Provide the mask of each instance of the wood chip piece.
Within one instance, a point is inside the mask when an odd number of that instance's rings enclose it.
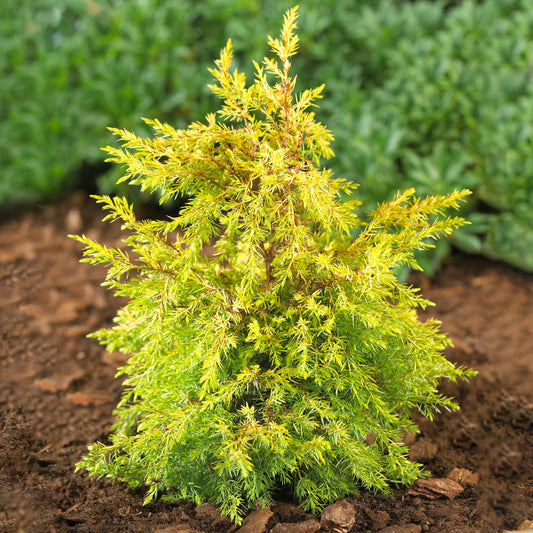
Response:
[[[423,497],[431,500],[443,498],[453,499],[465,490],[459,483],[447,478],[429,478],[427,479],[420,479],[416,480],[413,486],[408,493],[410,495]]]
[[[103,405],[109,403],[115,402],[115,397],[111,395],[102,393],[94,393],[77,392],[66,395],[70,400],[77,405],[85,407],[95,407]]]
[[[460,484],[464,487],[473,487],[477,485],[479,481],[479,474],[473,472],[467,469],[461,468],[456,467],[449,472],[447,478],[452,480]]]
[[[533,533],[533,520],[524,520],[518,527],[518,529],[514,530],[504,530],[503,533]]]
[[[321,527],[325,529],[326,531],[334,533],[346,533],[351,529],[355,522],[355,509],[351,503],[346,500],[341,500],[323,509],[321,516]]]
[[[278,523],[271,529],[270,533],[315,533],[321,528],[320,524],[317,520],[313,519],[309,519],[301,522],[291,523]]]
[[[242,526],[238,529],[236,533],[264,533],[266,530],[267,524],[270,519],[273,515],[273,512],[268,508],[264,508],[255,511],[248,515],[243,522]]]
[[[67,390],[73,382],[83,377],[85,372],[80,368],[76,368],[71,371],[63,375],[57,375],[37,380],[36,385],[46,392],[54,393],[63,392]]]

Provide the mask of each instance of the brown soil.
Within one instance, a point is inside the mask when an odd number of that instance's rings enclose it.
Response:
[[[96,341],[84,338],[87,333],[110,323],[120,302],[100,286],[104,270],[79,263],[80,246],[66,237],[68,232],[83,232],[111,245],[119,239],[120,229],[115,225],[102,224],[100,209],[80,194],[61,204],[37,209],[0,224],[0,506],[0,532],[105,532],[110,531],[149,532],[195,531],[228,533],[233,526],[210,512],[198,512],[193,504],[156,502],[142,507],[143,494],[74,472],[74,467],[89,443],[106,437],[122,387],[113,375],[121,361],[119,356],[106,354]],[[468,384],[443,384],[443,391],[456,397],[462,406],[461,412],[442,414],[432,423],[420,419],[422,432],[411,445],[412,457],[425,463],[435,478],[446,478],[455,467],[470,470],[459,479],[466,490],[452,500],[444,494],[418,494],[402,488],[385,497],[365,493],[348,499],[356,508],[356,521],[350,532],[376,531],[491,532],[516,529],[526,520],[533,520],[533,276],[487,260],[455,257],[433,281],[419,275],[412,280],[422,286],[424,295],[438,304],[424,314],[437,316],[457,346],[446,353],[453,360],[479,369],[479,375]],[[277,522],[309,519],[289,506],[274,505],[269,528]]]

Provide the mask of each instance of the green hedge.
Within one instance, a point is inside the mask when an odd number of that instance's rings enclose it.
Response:
[[[338,175],[360,182],[366,209],[390,197],[396,190],[415,185],[418,194],[446,192],[466,185],[476,192],[465,213],[473,224],[455,234],[455,243],[463,249],[501,259],[533,271],[533,187],[532,138],[533,14],[529,0],[435,1],[310,0],[302,6],[300,23],[301,51],[295,65],[301,90],[326,79],[327,91],[318,116],[334,131],[336,159],[328,163]],[[211,81],[207,69],[229,36],[236,50],[235,66],[247,72],[252,60],[265,55],[263,35],[274,32],[291,0],[217,0],[168,2],[161,0],[10,0],[0,5],[0,137],[4,143],[0,155],[0,204],[28,202],[52,198],[76,185],[74,179],[82,165],[99,166],[104,157],[98,148],[112,142],[105,128],[110,125],[142,132],[141,116],[157,117],[181,128],[192,120],[199,120],[216,105],[205,85]],[[451,245],[444,241],[425,262],[426,269],[436,267]],[[99,181],[104,190],[115,180],[113,174]]]
[[[370,50],[381,50],[381,61],[365,70],[361,90],[363,97],[346,116],[337,150],[342,157],[340,173],[345,174],[355,169],[355,179],[363,183],[362,191],[368,205],[389,195],[397,188],[416,187],[418,194],[441,193],[465,186],[472,188],[476,193],[466,212],[472,225],[455,233],[455,243],[464,250],[503,260],[527,270],[533,271],[533,41],[533,12],[527,0],[488,0],[481,4],[467,1],[443,15],[443,3],[420,3],[397,10],[393,26],[390,22],[390,11],[364,9],[353,41],[366,43]],[[437,252],[428,258],[426,267],[437,266],[440,258],[448,253],[450,244],[442,241]]]

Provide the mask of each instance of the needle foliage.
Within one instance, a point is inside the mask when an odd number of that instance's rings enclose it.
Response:
[[[404,264],[417,269],[414,253],[464,222],[460,217],[446,217],[445,210],[455,208],[468,191],[419,199],[409,189],[367,215],[358,215],[358,201],[341,201],[343,196],[353,198],[353,183],[333,177],[319,162],[332,156],[330,131],[316,121],[312,109],[323,87],[296,94],[290,59],[298,47],[296,7],[287,12],[279,39],[268,38],[273,55],[255,65],[256,77],[248,87],[243,74],[231,68],[232,47],[229,41],[212,70],[216,82],[210,89],[224,101],[219,111],[181,131],[157,120],[145,120],[155,130],[154,138],[143,138],[124,130],[114,130],[125,148],[107,148],[112,161],[127,166],[123,180],[159,195],[162,201],[185,195],[191,199],[178,216],[164,220],[138,220],[125,199],[98,196],[110,220],[120,220],[126,232],[124,247],[109,248],[84,236],[74,237],[86,246],[83,261],[109,265],[105,284],[130,301],[116,315],[115,326],[93,334],[110,350],[120,350],[130,357],[118,373],[126,376],[124,395],[115,412],[117,420],[108,443],[94,443],[78,466],[92,474],[126,482],[130,487],[147,486],[146,502],[162,493],[164,498],[212,502],[238,523],[245,509],[258,501],[266,506],[277,487],[288,485],[305,509],[316,512],[328,503],[363,489],[387,491],[390,484],[410,483],[423,474],[422,466],[409,461],[402,439],[407,431],[417,431],[412,415],[414,409],[429,417],[440,408],[457,408],[457,404],[437,392],[438,380],[468,377],[473,372],[453,365],[441,353],[450,343],[435,320],[419,321],[416,310],[430,304],[413,288],[397,281],[394,271]]]

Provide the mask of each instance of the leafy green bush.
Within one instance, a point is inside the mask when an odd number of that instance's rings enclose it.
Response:
[[[109,265],[105,284],[130,301],[116,316],[116,326],[94,334],[110,350],[118,349],[131,356],[120,372],[128,377],[109,444],[95,443],[78,466],[96,475],[124,481],[132,487],[148,485],[146,501],[165,491],[167,499],[187,498],[198,503],[209,500],[236,521],[258,501],[267,506],[275,487],[288,484],[305,509],[316,511],[332,501],[363,488],[387,491],[389,483],[411,483],[425,472],[409,460],[403,439],[406,431],[418,431],[412,419],[414,409],[429,417],[440,408],[457,408],[453,401],[438,394],[438,380],[469,377],[473,372],[454,366],[441,355],[448,341],[436,320],[420,322],[415,309],[430,304],[395,278],[394,269],[405,264],[417,269],[414,251],[432,246],[426,242],[462,224],[462,218],[441,218],[445,208],[456,207],[469,191],[417,199],[411,189],[380,205],[368,218],[357,215],[358,201],[342,202],[340,196],[356,188],[319,165],[322,158],[331,156],[332,135],[310,112],[323,87],[296,94],[290,59],[298,45],[295,8],[287,13],[280,39],[268,39],[276,58],[267,57],[256,67],[255,81],[247,88],[245,74],[232,69],[232,48],[229,42],[216,63],[214,93],[224,101],[221,111],[180,131],[157,120],[145,120],[155,131],[155,138],[144,138],[125,130],[115,130],[125,148],[107,147],[112,161],[127,165],[123,180],[159,195],[163,201],[185,194],[191,199],[178,216],[165,221],[138,220],[124,198],[97,197],[108,211],[107,219],[122,221],[127,249],[110,249],[84,236],[75,237],[86,246],[84,261]],[[356,239],[349,234],[352,227],[360,228]],[[212,245],[213,253],[204,254],[206,244]]]
[[[356,171],[358,180],[365,184],[363,202],[370,206],[392,195],[398,187],[416,187],[418,194],[441,194],[462,186],[470,187],[475,192],[465,213],[472,224],[456,232],[454,242],[465,250],[504,260],[526,270],[533,271],[533,164],[531,156],[533,145],[533,87],[531,83],[531,67],[533,63],[533,13],[529,2],[518,0],[487,0],[481,3],[466,0],[444,14],[443,3],[417,3],[397,10],[394,15],[385,9],[363,9],[357,27],[352,31],[354,44],[364,42],[371,57],[379,54],[380,59],[362,73],[361,97],[346,116],[342,127],[332,129],[339,132],[336,150],[341,156],[341,165],[335,169],[343,174]],[[438,266],[440,257],[449,253],[449,244],[441,240],[439,250],[424,261],[426,269]]]
[[[28,203],[52,198],[76,185],[74,177],[83,163],[98,171],[104,158],[98,148],[109,142],[107,126],[116,124],[142,131],[140,116],[157,116],[181,128],[194,116],[203,116],[215,107],[215,101],[205,87],[209,80],[208,68],[218,51],[230,35],[247,45],[236,45],[235,65],[244,64],[249,72],[252,57],[262,56],[266,50],[260,36],[280,20],[284,10],[292,5],[292,1],[217,0],[168,2],[163,0],[8,0],[0,3],[0,102],[0,138],[4,139],[4,146],[0,153],[0,205],[8,203]],[[308,9],[309,16],[307,42],[312,43],[314,38],[324,27],[324,4],[318,0],[311,0]],[[99,181],[104,191],[117,181],[115,174]],[[326,51],[322,46],[317,57],[321,61]]]
[[[32,202],[53,197],[73,186],[73,176],[82,164],[98,165],[104,159],[98,147],[108,142],[107,126],[115,123],[141,130],[140,116],[158,116],[170,119],[178,126],[187,122],[192,112],[204,114],[209,110],[209,94],[204,88],[208,79],[207,65],[226,39],[224,33],[230,19],[242,20],[244,12],[252,10],[252,2],[200,2],[192,1],[168,2],[161,0],[61,0],[9,0],[0,6],[0,70],[2,77],[0,88],[0,137],[5,141],[0,156],[0,203]]]

